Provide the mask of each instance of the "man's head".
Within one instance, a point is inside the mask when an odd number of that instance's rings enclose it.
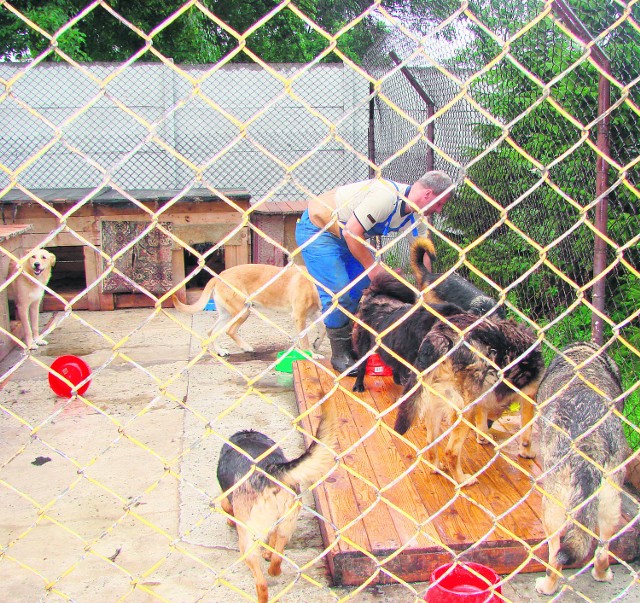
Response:
[[[412,187],[408,197],[419,209],[423,210],[424,215],[429,215],[435,213],[439,213],[451,196],[454,187],[452,179],[443,171],[431,171],[424,174]]]

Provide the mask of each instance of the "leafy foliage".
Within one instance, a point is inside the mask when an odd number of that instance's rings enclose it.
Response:
[[[180,13],[186,0],[111,0],[109,4],[117,16],[100,6],[95,7],[56,38],[58,48],[73,59],[79,61],[125,61],[142,50],[144,60],[160,60],[146,46],[144,35],[153,33],[152,46],[163,55],[179,63],[210,63],[229,58],[233,62],[253,62],[252,53],[265,62],[310,62],[323,55],[323,61],[341,61],[341,57],[330,49],[335,35],[340,34],[335,40],[339,52],[358,63],[369,48],[389,33],[382,21],[370,12],[371,2],[367,0],[300,0],[295,5],[305,18],[275,0],[201,0],[209,15],[194,6]],[[5,8],[0,8],[0,55],[9,60],[33,58],[50,49],[50,37],[83,11],[89,3],[85,0],[15,0],[10,4],[26,18],[24,20]],[[425,0],[384,0],[383,5],[388,12],[405,16],[419,15],[418,25],[445,17],[437,12],[443,8]],[[50,51],[45,60],[62,60],[58,54]],[[39,32],[30,22],[45,31],[48,36]]]
[[[593,277],[594,230],[587,224],[595,221],[597,155],[584,136],[584,128],[590,123],[588,135],[595,146],[597,131],[599,71],[589,62],[583,61],[584,47],[556,28],[552,20],[546,17],[510,45],[510,59],[503,59],[473,81],[471,92],[477,102],[495,119],[476,123],[477,143],[467,148],[469,160],[467,176],[482,193],[465,186],[448,212],[448,221],[461,233],[456,241],[463,249],[469,245],[468,260],[502,288],[508,288],[508,299],[523,312],[543,326],[564,313],[581,295],[581,287],[589,300],[589,283]],[[621,367],[626,388],[633,386],[640,369],[640,326],[637,318],[628,320],[639,308],[640,284],[636,275],[615,260],[614,249],[609,250],[608,262],[615,265],[607,277],[606,312],[614,325],[623,324],[620,334],[630,345],[617,340],[607,350]],[[624,245],[638,233],[638,198],[628,187],[617,185],[609,192],[608,235],[619,247]],[[613,27],[602,43],[614,76],[622,83],[632,82],[640,57],[637,35],[624,26]],[[621,103],[611,114],[610,155],[621,165],[635,165],[639,153],[637,119],[629,103]],[[484,25],[505,40],[536,15],[539,4],[531,1],[520,6],[521,18],[516,18],[499,2],[479,0],[471,8]],[[582,303],[548,329],[547,340],[556,347],[591,338],[591,310]],[[484,28],[471,26],[475,39],[451,61],[451,69],[461,65],[476,73],[496,57],[503,47]],[[597,6],[586,0],[574,0],[570,5],[595,36],[617,20],[623,8],[609,4]],[[627,414],[636,425],[640,425],[640,395],[635,391],[627,401]],[[457,254],[445,244],[439,244],[440,270],[457,261]],[[624,250],[624,258],[638,270],[640,266],[639,245]],[[631,167],[623,173],[628,183],[639,184],[638,168]],[[640,437],[632,427],[627,434],[634,448],[640,446]],[[620,183],[621,174],[609,168],[609,184]],[[471,273],[464,274],[486,290],[488,286]],[[605,341],[614,334],[614,327],[605,327]],[[630,96],[638,103],[636,87],[630,88]],[[612,103],[620,98],[615,86],[612,91]],[[542,251],[547,263],[538,266]]]
[[[265,62],[311,61],[330,46],[328,36],[344,27],[364,9],[359,2],[340,3],[335,0],[303,0],[295,5],[328,33],[324,36],[315,31],[309,23],[287,8],[281,9],[275,0],[244,2],[228,0],[205,0],[201,3],[213,14],[215,19],[193,6],[175,18],[172,17],[183,7],[184,0],[111,0],[110,5],[122,20],[98,5],[57,38],[58,48],[75,60],[96,61],[125,61],[144,48],[147,43],[136,28],[146,35],[154,32],[152,46],[164,55],[179,63],[204,63],[215,62],[232,54],[232,61],[253,61],[249,53],[238,51],[241,36],[247,33],[246,48]],[[37,56],[50,47],[50,39],[7,10],[1,9],[0,14],[0,52],[7,58],[27,58]],[[86,7],[86,0],[17,0],[11,4],[27,18],[52,36]],[[367,17],[346,31],[338,41],[338,48],[354,60],[380,36],[385,35],[386,29],[375,19]],[[146,60],[159,60],[148,49],[142,57]],[[51,52],[47,60],[60,60],[59,56]],[[341,60],[333,52],[326,60]],[[166,20],[172,21],[154,33]]]

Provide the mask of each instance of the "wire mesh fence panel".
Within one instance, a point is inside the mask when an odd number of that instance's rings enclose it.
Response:
[[[613,601],[639,598],[637,561],[640,334],[640,224],[638,216],[640,14],[635,3],[582,0],[519,3],[391,2],[272,4],[174,0],[160,3],[16,2],[0,4],[0,208],[0,415],[1,577],[10,600],[199,601],[441,601],[443,589],[498,601]],[[256,263],[261,256],[283,266]]]

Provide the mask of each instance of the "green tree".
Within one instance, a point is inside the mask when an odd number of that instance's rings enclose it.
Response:
[[[267,62],[310,61],[328,48],[330,42],[311,25],[316,23],[330,34],[335,34],[355,19],[355,23],[339,37],[338,49],[356,62],[372,44],[388,31],[380,20],[370,15],[357,19],[370,5],[366,0],[302,0],[295,5],[310,21],[300,17],[287,7],[275,12],[246,38],[246,48]],[[153,36],[152,46],[165,56],[182,63],[203,63],[214,62],[236,51],[239,45],[238,38],[279,6],[275,0],[203,0],[202,4],[220,21],[213,19],[195,7],[191,7],[165,28]],[[182,8],[185,0],[111,0],[110,5],[122,21],[99,5],[57,38],[57,46],[75,60],[96,61],[124,61],[145,47],[146,42],[134,28],[148,34]],[[29,20],[49,34],[53,34],[84,10],[88,0],[14,0],[11,5],[25,17],[21,18],[0,5],[0,53],[9,60],[33,58],[50,47],[49,39],[29,24]],[[251,57],[244,51],[233,55],[233,61],[252,61]],[[403,1],[391,0],[389,7],[404,7]],[[341,60],[335,53],[329,53],[325,60]],[[156,60],[152,53],[147,52],[143,59]],[[54,52],[46,60],[59,59]]]
[[[462,234],[459,242],[463,247],[485,237],[467,256],[471,262],[501,286],[509,288],[508,300],[542,325],[562,316],[547,332],[546,341],[559,348],[571,342],[591,338],[591,310],[582,303],[566,314],[567,307],[579,297],[579,288],[588,284],[593,274],[594,231],[580,222],[583,211],[593,224],[596,193],[596,163],[598,155],[583,138],[583,128],[589,127],[589,139],[595,144],[597,133],[598,100],[599,70],[583,57],[585,47],[567,35],[548,16],[511,42],[508,55],[473,81],[470,94],[496,120],[479,120],[475,128],[476,143],[468,146],[469,177],[480,190],[508,211],[506,216],[516,230],[505,224],[496,228],[502,212],[470,187],[465,187],[447,217]],[[608,236],[624,250],[624,260],[640,270],[640,244],[628,245],[638,235],[638,195],[620,179],[636,187],[640,186],[638,108],[640,89],[634,85],[640,62],[639,36],[630,20],[619,21],[625,8],[614,3],[599,3],[594,0],[570,0],[569,4],[594,39],[600,37],[600,47],[609,60],[612,75],[620,85],[611,85],[610,155],[623,169],[609,169]],[[621,367],[625,389],[636,383],[640,358],[640,330],[636,315],[640,293],[640,280],[609,250],[608,262],[614,266],[607,276],[606,313],[617,328],[605,328],[605,342],[617,332],[629,345],[617,340],[606,350]],[[531,0],[519,5],[517,17],[498,0],[480,0],[469,5],[483,27],[469,25],[474,39],[453,60],[450,67],[462,66],[476,74],[504,50],[502,44],[540,12],[541,3]],[[626,413],[632,422],[640,426],[640,395],[636,391],[627,398]],[[563,276],[542,265],[532,269],[541,256],[530,240],[549,248],[547,258]],[[458,257],[446,245],[440,258],[447,267]],[[631,445],[640,446],[640,433],[631,427],[626,431]],[[640,15],[640,9],[633,7],[635,21]],[[545,175],[553,185],[539,182]],[[623,86],[629,86],[625,102]],[[483,155],[494,144],[493,150]]]

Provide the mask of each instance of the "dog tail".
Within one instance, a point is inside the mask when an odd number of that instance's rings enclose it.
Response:
[[[293,487],[310,485],[322,478],[331,468],[335,462],[335,451],[337,447],[337,440],[338,424],[335,403],[329,398],[322,404],[322,413],[316,434],[316,439],[301,456],[279,466],[279,470],[282,481]]]
[[[420,412],[420,392],[416,391],[401,403],[399,408],[394,427],[395,431],[402,435],[406,433],[418,417]],[[412,374],[406,389],[409,389],[415,385],[415,375]]]
[[[571,469],[574,476],[579,476],[579,484],[571,483],[572,491],[567,502],[567,509],[576,509],[580,506],[579,510],[569,522],[565,533],[560,540],[560,546],[557,556],[558,562],[565,566],[581,562],[587,555],[591,549],[592,537],[589,532],[593,533],[597,531],[598,497],[595,493],[601,485],[602,475],[590,461],[581,458],[576,460],[577,466],[572,465]],[[580,507],[586,499],[590,501]]]
[[[436,260],[436,251],[432,239],[429,237],[417,237],[414,241],[411,247],[410,259],[413,272],[418,282],[420,288],[423,286],[425,278],[430,273],[424,265],[424,254],[428,255],[432,263]]]
[[[217,277],[214,277],[207,282],[199,299],[194,303],[189,305],[181,302],[176,295],[172,295],[172,301],[175,308],[182,312],[194,314],[203,310],[209,300],[216,285]]]

